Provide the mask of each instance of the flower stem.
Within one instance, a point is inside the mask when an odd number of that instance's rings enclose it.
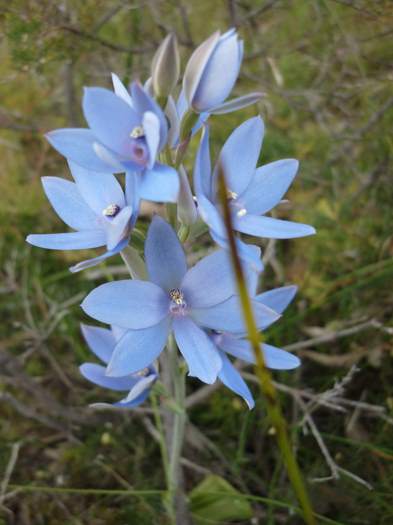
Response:
[[[227,189],[224,170],[220,166],[218,172],[219,198],[223,209],[224,221],[226,227],[231,256],[235,272],[242,309],[249,339],[255,355],[256,365],[256,372],[261,390],[265,398],[269,418],[276,433],[278,443],[288,474],[291,483],[302,509],[304,521],[309,525],[315,525],[316,523],[314,515],[300,469],[294,456],[288,434],[286,422],[282,413],[277,392],[272,380],[271,374],[266,365],[261,347],[261,336],[257,327],[240,260],[237,250],[233,229],[231,212],[227,198]]]

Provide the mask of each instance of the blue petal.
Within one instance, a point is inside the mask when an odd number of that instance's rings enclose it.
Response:
[[[84,168],[93,170],[97,172],[108,172],[109,165],[98,157],[93,146],[97,143],[97,139],[89,129],[69,129],[61,129],[49,132],[45,136],[52,146],[60,153],[68,159],[73,161]]]
[[[233,333],[245,333],[246,331],[241,305],[238,296],[234,296],[219,304],[208,308],[193,308],[190,312],[191,317],[199,324],[207,328],[219,331],[227,331]],[[260,303],[252,301],[253,310],[256,323],[259,329],[263,329],[271,324],[281,316]]]
[[[169,298],[160,287],[150,282],[131,280],[119,280],[119,281],[107,283],[100,286],[95,289],[86,297],[81,306],[86,313],[97,320],[110,324],[115,324],[122,327],[132,329],[143,329],[157,324],[165,318],[169,312]]]
[[[184,104],[180,97],[184,92],[184,98],[188,106],[192,105],[195,94],[198,89],[199,85],[207,64],[220,38],[220,33],[217,31],[207,39],[194,50],[187,64],[183,77],[183,88],[180,95],[178,103],[181,109],[184,109]],[[178,112],[182,117],[182,110]]]
[[[264,131],[264,127],[262,119],[258,116],[250,119],[246,121],[233,131],[222,148],[215,170],[214,177],[216,181],[219,166],[223,169],[227,186],[229,190],[239,195],[247,188],[254,175],[261,148]]]
[[[139,379],[133,387],[125,398],[119,402],[123,404],[127,404],[135,401],[140,399],[143,395],[149,392],[151,388],[157,377],[157,374],[150,374],[145,377],[139,377]]]
[[[199,202],[200,195],[202,195],[208,199],[212,199],[212,181],[211,166],[209,146],[209,128],[205,126],[200,144],[195,161],[193,177],[194,179],[194,190]]]
[[[260,294],[255,297],[256,301],[260,302],[280,314],[285,310],[294,297],[297,291],[297,286],[291,285],[274,289]]]
[[[177,215],[180,221],[184,224],[189,225],[193,224],[197,221],[198,215],[196,204],[193,197],[190,185],[187,174],[183,166],[181,165],[178,172],[180,185],[179,193],[178,198],[178,204]]]
[[[202,259],[192,268],[188,270],[181,285],[181,288],[185,295],[186,301],[190,308],[206,308],[222,302],[237,292],[237,286],[230,258],[228,252],[222,250],[218,250]]]
[[[250,93],[246,95],[241,96],[223,103],[209,110],[210,114],[219,115],[229,113],[243,108],[256,103],[264,96],[264,93],[258,92]]]
[[[101,216],[104,209],[111,204],[115,204],[122,208],[125,206],[125,200],[122,188],[114,175],[110,173],[98,173],[81,167],[73,162],[69,162],[71,173],[76,183],[77,188],[84,200],[95,213]]]
[[[128,396],[124,399],[118,402],[113,404],[112,406],[116,406],[116,407],[129,409],[134,408],[142,404],[147,398],[151,390],[147,389],[137,397],[130,401],[125,400],[129,397]],[[92,405],[97,407],[97,404]]]
[[[158,118],[160,122],[160,137],[159,148],[160,151],[165,144],[167,140],[167,133],[168,129],[167,122],[166,118],[162,110],[155,100],[148,94],[138,82],[133,82],[131,85],[131,94],[134,105],[136,109],[141,115],[146,112],[153,112]]]
[[[96,215],[89,207],[81,195],[75,183],[67,180],[56,177],[43,177],[42,182],[45,192],[51,204],[58,215],[67,225],[76,230],[93,230],[99,228],[99,223]]]
[[[134,373],[145,368],[149,365],[159,356],[165,345],[168,337],[170,321],[168,317],[159,323],[146,329],[136,330],[128,330],[118,343],[115,348],[107,369],[107,374],[112,377],[116,377]]]
[[[222,366],[222,361],[217,349],[209,337],[188,317],[176,317],[173,321],[173,328],[176,341],[180,351],[188,365],[190,376],[198,377],[202,381],[206,383],[211,384],[215,381]]]
[[[124,208],[112,219],[109,218],[105,221],[104,226],[107,233],[107,245],[108,251],[114,250],[118,245],[124,238],[128,238],[130,231],[130,221],[132,213],[132,208],[128,206]]]
[[[153,168],[157,154],[159,145],[160,137],[160,122],[157,116],[153,112],[149,111],[149,112],[144,113],[143,117],[142,124],[145,134],[146,143],[148,148],[149,154],[149,161],[147,167],[149,169]]]
[[[207,111],[221,103],[226,99],[233,88],[239,73],[239,56],[240,52],[238,38],[236,34],[231,35],[222,35],[216,45],[207,62],[192,101],[192,106],[199,111]]]
[[[116,74],[112,73],[111,75],[112,77],[112,81],[115,94],[126,102],[129,106],[133,108],[133,105],[131,97],[129,92]]]
[[[125,192],[126,202],[129,207],[130,205],[133,211],[132,224],[133,226],[136,221],[137,217],[139,213],[140,201],[140,194],[139,190],[141,175],[140,173],[130,172],[126,172],[125,177]]]
[[[93,267],[99,264],[103,261],[117,254],[126,247],[128,243],[128,239],[126,238],[117,245],[114,249],[107,251],[100,255],[94,258],[89,259],[82,261],[71,267],[69,269],[72,273],[76,273],[85,269]]]
[[[97,364],[89,363],[85,363],[80,366],[79,370],[86,379],[95,384],[108,389],[116,391],[126,391],[131,389],[139,379],[131,376],[123,377],[116,378],[105,375],[106,371],[105,367]]]
[[[286,239],[302,237],[315,234],[315,229],[311,226],[300,223],[277,219],[271,217],[251,215],[247,214],[243,216],[234,218],[234,228],[240,232],[255,236],[267,238],[280,239]]]
[[[151,170],[145,170],[142,175],[140,180],[139,193],[141,198],[147,200],[158,202],[176,202],[177,200],[180,186],[178,174],[174,168],[157,163]]]
[[[229,334],[223,334],[215,339],[219,348],[237,358],[245,361],[249,363],[255,363],[255,357],[253,349],[249,341],[245,339],[237,339]],[[267,344],[262,344],[261,347],[262,347],[265,361],[268,368],[280,370],[287,370],[295,368],[300,365],[300,360],[294,355],[283,350]]]
[[[260,257],[260,249],[256,250],[257,247],[253,245],[245,243],[240,239],[236,237],[235,240],[236,247],[239,257],[245,264],[249,266],[251,270],[257,273],[263,271],[263,265],[262,261]],[[216,243],[221,247],[229,251],[230,247],[225,232],[223,236],[216,234],[214,230],[210,230],[211,236]],[[252,291],[253,287],[250,282],[250,291]]]
[[[248,406],[250,410],[255,407],[255,403],[253,397],[247,385],[238,371],[232,364],[224,352],[220,352],[221,357],[223,365],[218,375],[219,379],[223,382],[223,384],[239,395],[244,399]]]
[[[185,254],[181,244],[173,228],[165,221],[160,217],[155,215],[149,228],[145,244],[145,259],[150,280],[168,292],[174,288],[179,288],[183,278],[187,271],[187,266]]]
[[[296,175],[299,164],[297,160],[293,159],[283,159],[263,166],[257,169],[254,176],[245,192],[240,196],[240,200],[244,203],[244,206],[250,214],[262,215],[277,205],[284,196]]]
[[[85,325],[87,324],[81,324],[81,330],[84,338],[87,344],[97,357],[102,360],[107,365],[109,361],[116,343],[114,336],[111,330],[95,326]]]
[[[85,88],[83,103],[83,109],[86,120],[97,139],[113,151],[127,158],[131,155],[133,140],[130,136],[131,131],[137,126],[141,126],[141,120],[133,109],[123,100],[107,89],[101,88]]]
[[[26,239],[27,242],[35,246],[48,249],[59,250],[77,250],[100,247],[106,244],[106,238],[105,233],[101,230],[89,230],[87,231],[53,234],[35,234],[29,235]]]

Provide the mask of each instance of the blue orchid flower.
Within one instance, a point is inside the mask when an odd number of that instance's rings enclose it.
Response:
[[[167,142],[168,127],[166,118],[160,107],[138,82],[132,83],[130,94],[116,75],[112,75],[115,93],[103,88],[85,88],[83,103],[83,111],[90,129],[61,129],[50,132],[45,136],[54,148],[68,159],[86,169],[101,173],[127,173],[135,178],[140,198],[161,202],[175,202],[179,189],[179,182],[176,170],[171,167],[156,162],[157,156]]]
[[[96,403],[91,406],[97,407],[114,406],[124,408],[133,408],[143,403],[148,396],[151,388],[157,379],[158,375],[155,368],[151,365],[135,373],[122,377],[108,377],[106,374],[106,366],[93,363],[85,363],[80,366],[80,373],[89,381],[97,385],[110,390],[129,393],[119,401],[111,404],[107,403]],[[109,329],[98,327],[85,325],[81,325],[82,333],[87,344],[94,354],[106,365],[110,362],[114,347],[124,334],[124,330],[118,327],[113,326]]]
[[[108,375],[115,377],[137,372],[155,360],[164,348],[169,334],[173,331],[176,342],[188,366],[190,375],[210,384],[216,380],[223,367],[223,358],[205,330],[243,334],[246,332],[240,302],[236,294],[236,282],[227,252],[219,250],[205,257],[192,268],[187,270],[185,254],[174,230],[161,217],[155,216],[150,226],[145,244],[145,260],[150,281],[125,280],[103,284],[91,292],[81,305],[87,314],[100,321],[129,329],[115,348],[107,371]],[[256,321],[259,328],[263,329],[281,316],[259,301],[252,301]],[[255,281],[255,272],[247,269],[247,281]]]
[[[224,103],[231,91],[238,77],[243,57],[243,41],[238,39],[237,31],[233,28],[221,35],[218,30],[201,44],[192,54],[187,64],[183,79],[183,93],[188,107],[198,113],[220,114],[234,111],[256,102],[262,97],[262,93],[252,93]]]
[[[223,248],[228,247],[226,230],[217,193],[217,183],[219,168],[224,171],[228,188],[228,197],[234,229],[239,232],[263,238],[286,239],[301,237],[315,234],[315,229],[308,225],[266,216],[264,215],[279,203],[296,175],[298,168],[298,161],[293,159],[284,159],[256,168],[264,132],[263,120],[259,117],[254,117],[244,122],[230,135],[221,151],[215,168],[212,173],[209,149],[209,130],[205,128],[194,166],[194,188],[197,199],[200,216],[209,227],[212,238]],[[261,269],[261,262],[257,260],[247,244],[237,239],[239,253],[240,257]]]
[[[55,250],[79,250],[106,246],[107,251],[98,257],[81,262],[70,268],[73,273],[95,265],[107,258],[118,253],[128,244],[131,231],[136,221],[138,213],[138,201],[131,185],[132,179],[126,181],[126,196],[115,176],[109,173],[101,174],[87,170],[69,161],[69,166],[75,182],[70,181],[56,177],[43,177],[42,181],[44,190],[52,206],[61,219],[76,232],[53,234],[32,234],[27,237],[27,242],[38,247]]]

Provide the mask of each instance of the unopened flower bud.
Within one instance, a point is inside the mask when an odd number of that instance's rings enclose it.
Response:
[[[176,35],[171,32],[163,41],[159,47],[153,59],[151,71],[152,77],[152,81],[154,92],[158,97],[167,97],[175,86],[179,78],[180,70],[180,58]]]
[[[234,28],[222,35],[218,32],[213,34],[194,51],[186,67],[183,83],[184,92],[189,106],[198,113],[208,111],[220,105],[229,95],[237,79],[243,54],[243,43],[239,38]]]

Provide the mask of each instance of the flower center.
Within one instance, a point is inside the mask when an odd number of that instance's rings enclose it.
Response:
[[[120,210],[120,206],[119,206],[116,204],[109,204],[102,212],[102,214],[106,217],[114,217],[118,214]]]
[[[170,311],[174,314],[177,314],[184,315],[185,311],[186,311],[187,305],[184,299],[184,295],[180,289],[176,288],[171,290],[170,290],[169,294],[171,301],[170,307]]]
[[[136,139],[141,138],[145,136],[145,134],[144,130],[142,126],[137,126],[133,128],[133,129],[130,133],[130,137],[134,139]]]
[[[238,199],[238,194],[228,189],[227,192],[227,198],[232,208],[235,212],[238,217],[242,217],[246,215],[247,213],[247,209],[243,207],[241,203]]]

